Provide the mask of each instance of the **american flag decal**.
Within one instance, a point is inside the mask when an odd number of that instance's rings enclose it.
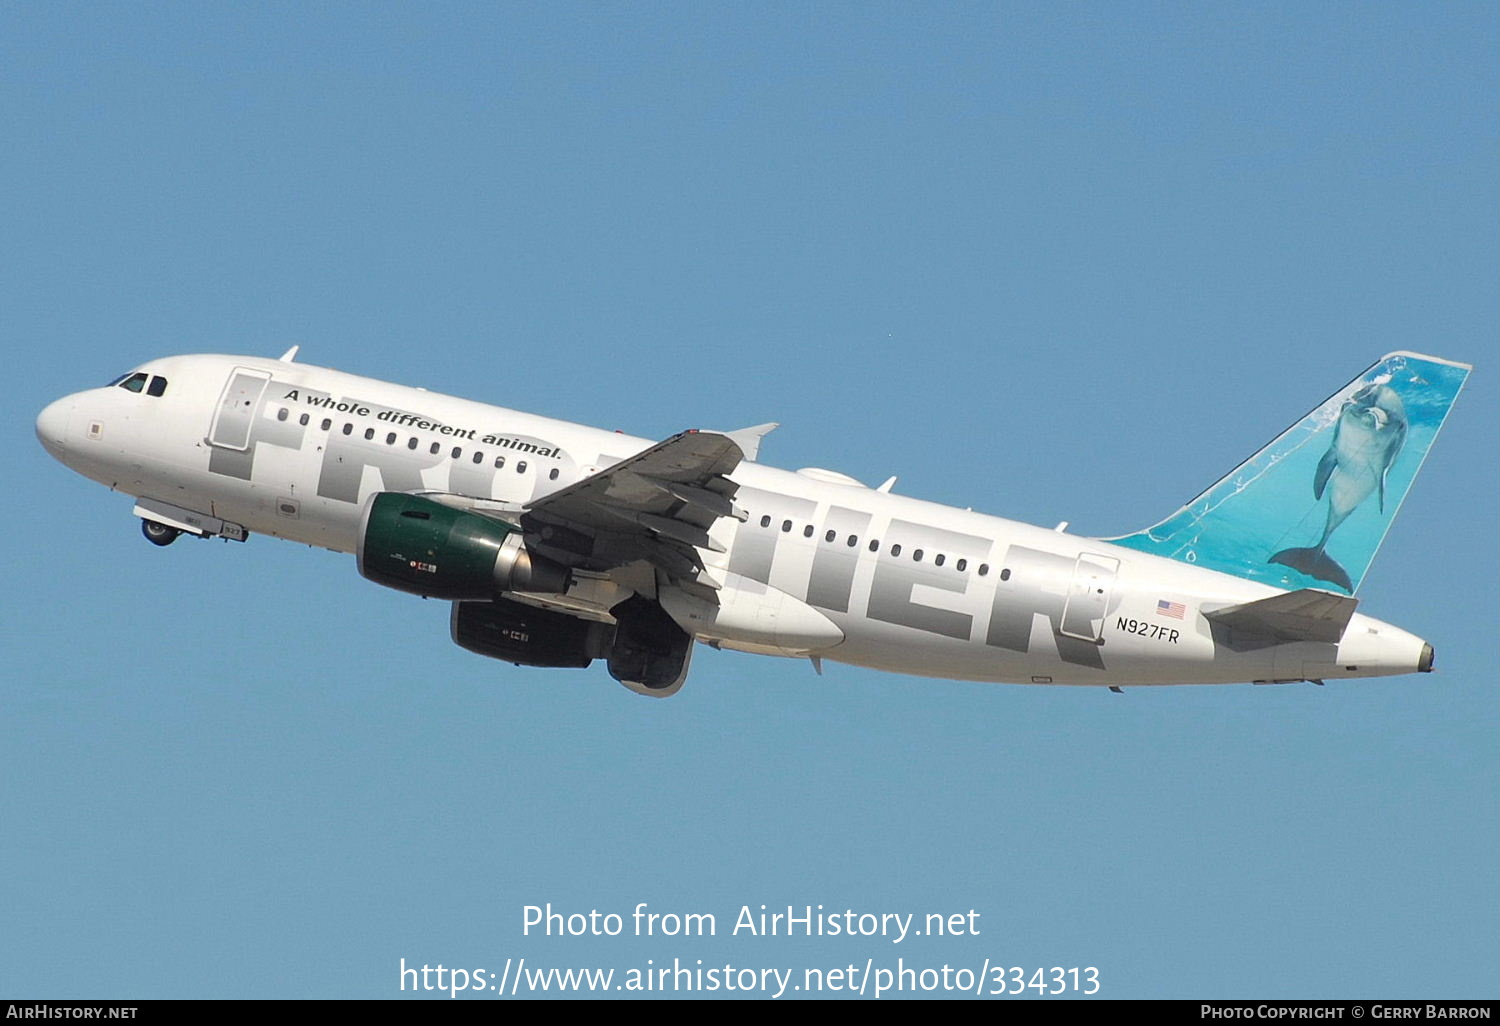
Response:
[[[1173,602],[1165,600],[1159,600],[1157,604],[1156,611],[1157,615],[1182,620],[1185,614],[1185,605],[1179,602]]]

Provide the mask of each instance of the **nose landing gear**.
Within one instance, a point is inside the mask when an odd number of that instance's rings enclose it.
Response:
[[[176,540],[181,533],[179,529],[148,519],[143,518],[141,522],[142,532],[145,538],[153,544],[159,546],[166,546]]]

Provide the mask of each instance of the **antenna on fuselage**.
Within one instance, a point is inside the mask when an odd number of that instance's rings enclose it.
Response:
[[[300,345],[294,345],[279,357],[279,362],[285,362],[289,363],[294,362],[296,356],[300,348]]]

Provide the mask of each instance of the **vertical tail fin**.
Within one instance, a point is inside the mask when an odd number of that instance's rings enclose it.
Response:
[[[1469,372],[1471,366],[1400,351],[1384,357],[1191,502],[1155,526],[1111,541],[1116,544],[1285,588],[1335,588],[1355,593]]]

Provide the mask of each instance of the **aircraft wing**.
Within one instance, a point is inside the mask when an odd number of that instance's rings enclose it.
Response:
[[[709,529],[719,517],[730,516],[743,521],[748,515],[731,501],[738,486],[727,477],[746,456],[734,434],[687,430],[576,483],[527,504],[520,518],[529,543],[545,554],[582,569],[601,571],[643,560],[682,584],[696,585],[712,590],[718,587],[703,571],[698,548],[722,553],[724,547],[709,536]]]

